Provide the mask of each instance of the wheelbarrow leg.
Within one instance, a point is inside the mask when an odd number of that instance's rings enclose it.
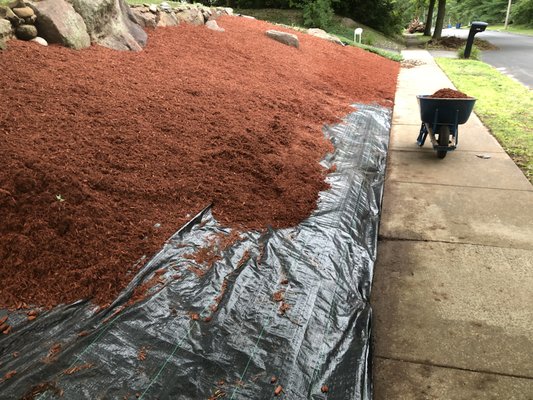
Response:
[[[450,126],[448,125],[439,125],[438,130],[438,143],[439,147],[443,147],[448,148],[450,144],[449,142],[450,136]],[[437,150],[437,154],[438,158],[442,159],[445,158],[448,150],[446,149],[442,149],[444,150]]]
[[[422,122],[418,138],[417,139],[417,143],[420,147],[424,145],[426,139],[428,134],[428,130],[425,123],[423,122]]]

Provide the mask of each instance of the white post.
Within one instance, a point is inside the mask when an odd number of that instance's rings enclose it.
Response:
[[[509,17],[511,9],[512,0],[509,0],[508,2],[508,6],[505,20],[504,29],[507,30]]]

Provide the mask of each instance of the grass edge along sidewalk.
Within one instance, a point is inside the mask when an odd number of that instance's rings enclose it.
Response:
[[[436,62],[448,77],[459,90],[469,95],[477,98],[475,112],[489,130],[524,173],[533,184],[533,113],[533,92],[521,84],[504,75],[488,64],[478,61],[440,58],[436,58]]]

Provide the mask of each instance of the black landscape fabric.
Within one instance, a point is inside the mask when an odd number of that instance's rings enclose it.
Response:
[[[372,399],[370,340],[371,309],[369,301],[376,247],[391,117],[390,109],[374,105],[356,105],[356,110],[345,118],[344,123],[324,128],[336,148],[323,162],[326,167],[337,167],[328,177],[331,188],[321,194],[317,209],[310,217],[294,228],[237,233],[218,225],[208,207],[172,236],[158,254],[148,262],[111,306],[101,311],[87,301],[57,307],[28,323],[24,313],[14,312],[8,316],[14,331],[0,340],[0,399],[291,399]]]

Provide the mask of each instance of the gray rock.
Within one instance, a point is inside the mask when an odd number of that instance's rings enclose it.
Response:
[[[7,49],[7,45],[2,38],[1,40],[0,38],[0,51],[5,50]]]
[[[205,26],[209,29],[220,32],[225,32],[225,29],[222,28],[218,26],[217,22],[214,20],[210,20],[205,23]]]
[[[227,15],[231,16],[235,14],[234,13],[233,9],[229,7],[226,7],[222,9],[225,11],[226,15]]]
[[[138,22],[132,10],[124,0],[69,0],[72,4],[75,10],[82,16],[85,23],[92,42],[107,47],[118,50],[127,50],[140,51],[146,45],[147,35]]]
[[[48,46],[48,44],[46,40],[44,38],[40,37],[35,37],[35,38],[31,40],[31,41],[43,46]]]
[[[317,28],[311,28],[307,30],[307,33],[313,36],[318,37],[322,39],[327,40],[340,45],[344,46],[344,45],[341,40],[337,37],[333,35],[329,34],[325,31],[321,29]]]
[[[153,13],[157,13],[158,11],[158,9],[156,5],[154,4],[150,4],[149,7],[149,11]]]
[[[174,12],[166,13],[168,12],[162,12],[164,13],[160,13],[159,20],[157,24],[158,27],[166,27],[175,26],[179,25],[179,22]]]
[[[11,24],[8,20],[0,18],[0,38],[9,39],[13,37],[13,29]]]
[[[5,42],[13,37],[13,31],[11,23],[7,20],[5,19],[0,19],[0,42],[5,43]]]
[[[172,11],[172,7],[166,2],[162,2],[159,7],[160,7],[161,10],[169,12],[170,11]]]
[[[44,0],[36,2],[30,3],[31,6],[38,18],[36,24],[39,35],[45,39],[50,43],[58,43],[74,49],[81,49],[89,47],[91,43],[84,20],[74,9],[72,5],[63,0]]]
[[[142,8],[133,8],[132,11],[137,23],[142,27],[147,28],[145,27],[152,28],[156,28],[160,17],[156,14],[150,12],[146,6]]]
[[[19,25],[15,30],[16,37],[21,40],[30,40],[36,37],[37,35],[37,28],[33,25]]]
[[[293,34],[288,33],[274,30],[269,30],[265,32],[267,36],[286,45],[291,46],[297,48],[299,48],[299,41],[297,36]]]
[[[25,6],[27,7],[15,8],[12,9],[13,13],[19,17],[24,19],[32,16],[35,14],[33,10],[29,7]]]
[[[1,6],[0,4],[0,18],[8,20],[12,25],[16,27],[24,22],[24,20],[15,15],[11,9],[7,6]]]
[[[194,25],[203,25],[205,22],[204,16],[200,10],[196,8],[192,8],[176,13],[176,16],[180,24],[181,23],[186,23]]]

